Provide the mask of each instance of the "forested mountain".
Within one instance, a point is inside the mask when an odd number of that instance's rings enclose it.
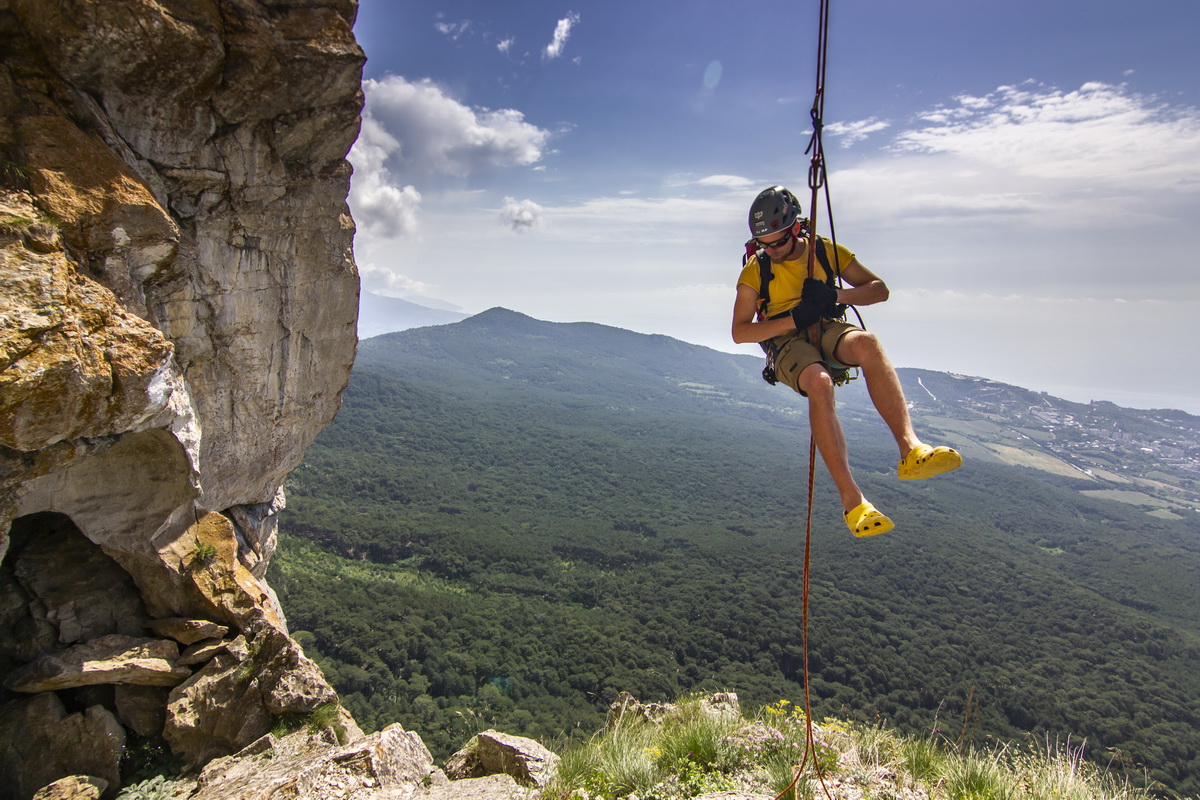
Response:
[[[618,691],[661,702],[693,689],[737,690],[746,706],[802,697],[801,592],[808,438],[801,398],[760,380],[761,360],[592,324],[551,324],[497,308],[455,324],[404,331],[363,341],[342,410],[290,479],[280,545],[270,573],[297,638],[323,667],[365,729],[400,720],[443,757],[484,726],[546,739],[592,733]],[[809,659],[815,714],[881,722],[917,734],[933,732],[982,744],[1032,736],[1087,738],[1092,757],[1150,775],[1174,792],[1200,792],[1200,551],[1188,447],[1200,420],[1178,412],[1134,412],[1099,402],[1083,406],[977,378],[903,370],[918,430],[930,442],[958,445],[968,461],[960,471],[919,483],[895,479],[896,447],[870,407],[861,380],[838,391],[853,465],[868,497],[897,521],[894,533],[858,541],[845,529],[833,488],[818,464],[814,504]]]

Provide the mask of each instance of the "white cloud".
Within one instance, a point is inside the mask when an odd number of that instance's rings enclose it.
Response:
[[[386,238],[415,234],[419,228],[418,213],[422,198],[420,193],[411,184],[400,188],[376,180],[356,178],[350,196],[350,203],[355,220],[362,229],[369,234]]]
[[[1037,180],[1060,179],[1085,182],[1091,186],[1154,188],[1167,191],[1194,191],[1200,187],[1200,113],[1191,108],[1171,108],[1154,97],[1130,92],[1126,87],[1090,82],[1073,91],[1036,86],[1003,86],[985,97],[958,97],[956,106],[935,109],[921,117],[921,125],[898,135],[894,146],[899,153],[945,154],[1003,169]]]
[[[731,232],[735,242],[743,228],[745,211],[753,197],[723,192],[716,196],[694,197],[675,196],[661,197],[642,197],[625,195],[596,197],[574,205],[545,208],[544,216],[554,224],[553,237],[568,237],[573,241],[606,244],[619,243],[623,246],[643,248],[668,243],[706,244]]]
[[[504,224],[510,225],[514,231],[521,232],[532,230],[540,227],[542,223],[543,208],[532,200],[517,201],[514,197],[505,196],[499,214],[500,221]]]
[[[373,119],[365,118],[360,135],[348,157],[355,168],[348,200],[360,231],[386,238],[415,233],[418,227],[418,213],[422,196],[412,184],[401,187],[394,184],[390,173],[385,164],[391,154],[400,152],[402,145]]]
[[[510,37],[497,43],[497,49],[501,52],[507,54],[515,42],[514,38]]]
[[[696,184],[701,186],[725,188],[733,190],[747,190],[751,187],[757,185],[750,179],[738,176],[718,174],[707,176],[696,181]]]
[[[558,21],[553,36],[552,42],[545,47],[544,54],[545,58],[554,59],[561,56],[573,28],[580,20],[580,14],[571,11],[568,16]]]
[[[470,21],[462,21],[455,23],[448,23],[439,21],[435,23],[435,29],[447,36],[456,41],[468,30],[471,24]]]
[[[871,117],[865,120],[846,123],[837,122],[828,124],[824,127],[824,132],[841,137],[841,147],[848,147],[866,138],[872,133],[887,129],[892,123]]]
[[[371,262],[364,265],[360,264],[359,268],[362,290],[393,297],[403,297],[414,294],[419,295],[425,294],[430,289],[430,285],[413,279]]]
[[[898,131],[889,147],[845,170],[833,159],[830,179],[841,230],[854,230],[857,242],[885,236],[890,246],[935,234],[941,250],[957,247],[964,264],[1006,248],[1003,242],[1019,235],[1025,254],[1014,263],[1014,269],[1041,260],[1040,271],[1050,279],[1079,280],[1079,273],[1057,267],[1065,258],[1074,270],[1088,270],[1087,280],[1116,280],[1130,269],[1128,259],[1159,265],[1197,288],[1200,280],[1173,266],[1188,252],[1187,233],[1178,223],[1200,214],[1200,111],[1192,107],[1167,105],[1155,97],[1132,92],[1126,87],[1089,82],[1070,92],[1028,82],[1020,86],[1002,86],[982,97],[958,97],[951,103],[916,116],[909,128]]]
[[[443,174],[463,177],[482,169],[531,165],[541,160],[551,133],[527,122],[522,112],[512,109],[493,110],[470,107],[449,96],[429,79],[411,82],[400,76],[389,76],[383,79],[363,81],[366,100],[364,111],[364,131],[370,123],[388,135],[390,142],[377,135],[378,146],[386,149],[385,165],[409,175]]]

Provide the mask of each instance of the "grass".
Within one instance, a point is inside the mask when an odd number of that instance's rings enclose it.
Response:
[[[986,751],[960,748],[938,734],[917,738],[902,736],[879,725],[859,725],[831,719],[812,724],[811,747],[804,712],[784,699],[749,715],[712,713],[700,695],[680,699],[661,722],[648,722],[631,713],[585,742],[563,749],[556,778],[535,797],[539,800],[680,800],[721,792],[734,792],[795,800],[1153,800],[1157,795],[1103,769],[1084,757],[1085,744],[1046,742],[1009,745]],[[116,800],[167,800],[177,788],[173,778],[158,775],[126,787]],[[273,731],[279,737],[307,726],[310,732],[335,724],[338,706],[332,703],[306,715],[291,715]],[[796,770],[802,763],[806,769],[796,781]]]
[[[542,791],[543,800],[616,800],[636,795],[639,800],[683,800],[708,793],[734,790],[774,797],[787,790],[788,800],[898,800],[902,798],[944,800],[1149,800],[1156,795],[1100,768],[1084,758],[1084,744],[1050,743],[1004,746],[988,752],[961,748],[937,734],[922,738],[905,737],[880,726],[855,725],[832,719],[813,724],[812,748],[806,745],[808,726],[802,711],[784,700],[761,709],[749,717],[705,714],[701,697],[680,699],[673,713],[659,724],[629,717],[563,752],[557,779]],[[805,763],[805,771],[789,791],[799,764]]]
[[[218,554],[217,548],[213,545],[209,543],[201,543],[198,537],[194,537],[194,548],[191,559],[187,565],[189,569],[193,569],[206,568],[214,562]]]
[[[29,171],[27,166],[5,159],[0,159],[0,186],[11,188],[16,190],[27,189],[28,185]]]

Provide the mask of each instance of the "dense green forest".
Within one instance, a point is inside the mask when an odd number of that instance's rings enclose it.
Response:
[[[661,702],[693,689],[735,690],[748,707],[801,697],[803,672],[801,593],[808,444],[806,422],[795,396],[758,379],[758,360],[594,325],[554,325],[496,309],[454,325],[414,330],[363,341],[341,412],[290,479],[279,547],[268,578],[280,595],[293,632],[328,675],[364,729],[401,721],[443,758],[486,726],[542,739],[591,735],[618,691]],[[1193,524],[1151,517],[1136,508],[1082,495],[1073,480],[980,458],[931,482],[896,481],[896,450],[856,385],[841,404],[856,472],[868,496],[898,522],[891,535],[856,541],[845,529],[833,491],[819,466],[814,503],[809,655],[814,712],[986,744],[1028,736],[1087,739],[1092,757],[1149,776],[1176,793],[1200,792],[1200,602],[1195,585],[1200,549]],[[920,431],[936,441],[944,433],[917,417]]]

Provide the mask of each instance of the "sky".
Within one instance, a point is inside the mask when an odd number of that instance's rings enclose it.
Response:
[[[890,300],[860,310],[896,365],[991,378],[1080,402],[1106,400],[1134,408],[1178,408],[1200,415],[1200,74],[1200,4],[1194,0],[1008,0],[831,0],[824,98],[824,146],[830,203],[817,205],[817,230],[846,246],[890,287]],[[354,167],[350,203],[357,225],[355,251],[364,290],[470,314],[501,306],[552,322],[586,321],[668,336],[728,352],[759,354],[758,346],[733,344],[729,325],[751,202],[760,190],[777,183],[793,189],[809,212],[808,153],[816,79],[819,10],[816,0],[758,6],[726,0],[361,0],[354,33],[366,53],[363,128],[349,157]]]

